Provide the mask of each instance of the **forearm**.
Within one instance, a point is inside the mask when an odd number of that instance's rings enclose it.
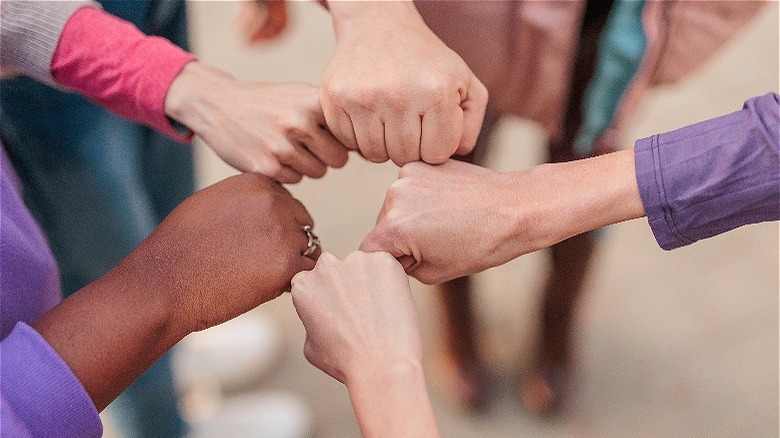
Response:
[[[372,367],[363,367],[346,381],[351,400],[363,435],[367,437],[435,437],[440,435],[427,390],[422,367],[419,361],[411,360],[399,360],[392,364],[385,362]]]
[[[223,108],[225,99],[229,100],[233,90],[232,86],[235,79],[230,75],[217,69],[198,62],[191,62],[185,66],[172,82],[165,99],[165,113],[170,117],[186,126],[202,136],[209,130],[223,126],[225,122],[220,118],[236,116],[226,114]]]
[[[530,170],[508,174],[521,196],[515,195],[512,202],[515,207],[518,226],[514,227],[515,233],[508,241],[518,245],[518,255],[529,252],[527,246],[531,246],[530,250],[545,248],[573,236],[608,225],[644,216],[644,210],[637,185],[633,150],[626,150],[587,159],[562,163],[544,164]]]
[[[394,17],[400,17],[404,20],[422,20],[412,0],[366,1],[337,1],[327,1],[327,6],[331,13],[336,38],[339,39],[346,35],[358,25],[374,27],[379,23],[385,22]]]
[[[58,84],[77,92],[121,116],[147,125],[180,141],[191,140],[192,133],[171,124],[165,113],[165,98],[171,84],[186,64],[195,60],[194,56],[160,37],[147,36],[130,23],[102,11],[91,8],[82,8],[75,13],[66,24],[51,60],[51,72]]]
[[[187,333],[171,323],[172,308],[164,299],[164,291],[152,290],[128,281],[116,269],[82,289],[59,304],[34,323],[33,327],[51,346],[68,365],[87,391],[98,410],[102,410],[158,358]]]

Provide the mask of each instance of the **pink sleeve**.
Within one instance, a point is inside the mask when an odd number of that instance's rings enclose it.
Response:
[[[166,116],[164,108],[165,97],[172,82],[186,64],[197,58],[163,38],[146,36],[132,24],[100,10],[92,8],[82,8],[72,16],[66,24],[51,63],[52,75],[58,83],[81,94],[121,116],[143,123],[179,141],[190,141],[193,135],[190,130],[174,122]]]

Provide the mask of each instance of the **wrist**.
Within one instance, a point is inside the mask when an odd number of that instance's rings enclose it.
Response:
[[[199,62],[189,62],[180,72],[171,84],[165,97],[165,112],[167,116],[183,124],[202,137],[208,127],[218,123],[215,110],[225,97],[225,91],[235,79],[229,74]]]
[[[331,1],[326,4],[331,13],[337,41],[343,36],[349,36],[355,28],[361,27],[374,28],[380,24],[388,21],[388,17],[399,17],[402,21],[417,20],[423,21],[412,0],[392,0],[388,1]]]
[[[345,384],[350,392],[354,391],[359,392],[365,389],[375,391],[376,386],[391,387],[401,382],[414,382],[424,375],[421,362],[419,358],[408,356],[409,357],[381,358],[371,361],[364,361],[353,364],[351,368],[345,374]]]
[[[608,225],[644,216],[644,211],[637,185],[632,151],[630,149],[587,159],[560,163],[543,164],[526,171],[516,172],[511,176],[519,190],[531,192],[530,196],[517,200],[515,235],[510,237],[511,241],[525,240],[524,245],[531,245],[534,250],[544,248],[576,235]]]
[[[410,357],[377,362],[366,366],[349,374],[346,383],[352,404],[356,414],[363,436],[438,436],[438,429],[428,394],[422,365],[419,359]]]
[[[163,291],[144,287],[131,276],[124,275],[115,269],[105,276],[83,288],[57,305],[35,322],[33,326],[73,371],[92,399],[98,410],[103,409],[157,359],[169,349],[186,334],[174,321],[172,308]]]

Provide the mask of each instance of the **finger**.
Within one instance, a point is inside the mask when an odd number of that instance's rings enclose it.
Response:
[[[305,144],[308,150],[329,167],[340,168],[344,166],[348,159],[348,153],[349,149],[335,138],[327,129],[317,125],[310,129],[312,136]]]
[[[324,87],[320,87],[320,103],[322,107],[324,117],[327,125],[334,137],[350,150],[358,150],[358,145],[351,119],[347,113],[342,109],[331,104],[327,97],[327,92]]]
[[[405,255],[397,258],[398,262],[402,265],[403,269],[406,271],[416,264],[417,262],[413,256],[407,256]]]
[[[289,167],[281,164],[274,174],[267,174],[264,172],[259,172],[267,175],[277,181],[281,183],[289,184],[293,184],[301,181],[303,175],[295,170]]]
[[[308,225],[314,228],[314,221],[304,205],[297,199],[291,196],[288,199],[288,207],[292,215],[294,221],[298,229],[302,231],[300,232],[305,236],[302,230],[303,226]]]
[[[313,255],[307,256],[303,256],[299,258],[299,272],[304,271],[310,271],[316,267],[316,261],[322,252],[318,250],[316,257]]]
[[[387,233],[384,229],[383,223],[380,221],[378,225],[371,230],[366,236],[359,247],[360,251],[369,253],[374,252],[386,252],[396,258],[406,255],[410,255],[399,249],[394,239],[389,238]]]
[[[469,153],[474,149],[484,118],[488,100],[488,92],[485,86],[474,76],[460,105],[463,111],[463,120],[462,133],[457,151],[457,155],[464,155]]]
[[[371,230],[360,245],[359,250],[367,253],[376,252],[385,252],[397,259],[407,273],[409,273],[418,267],[421,261],[421,255],[415,254],[413,250],[406,251],[398,246],[397,239],[389,238],[388,233],[384,232],[381,224]]]
[[[409,113],[400,118],[391,118],[385,121],[385,141],[388,154],[391,160],[398,166],[402,166],[407,163],[420,160],[421,117],[414,113]]]
[[[389,158],[385,143],[384,123],[374,114],[366,111],[358,110],[352,118],[359,149],[361,154],[368,160],[372,162],[379,163],[386,162]]]
[[[433,110],[425,113],[422,119],[422,128],[421,137],[420,154],[422,161],[431,164],[441,164],[454,154],[457,149],[461,136],[463,125],[463,111],[458,106],[440,110]]]
[[[293,140],[286,145],[293,150],[283,157],[279,157],[280,161],[297,172],[313,178],[321,178],[326,172],[327,166],[315,156],[306,148]]]

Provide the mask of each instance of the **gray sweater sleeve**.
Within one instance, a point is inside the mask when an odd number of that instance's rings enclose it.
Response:
[[[72,0],[68,1],[36,0],[1,0],[0,5],[0,66],[12,69],[49,85],[57,86],[51,72],[51,62],[65,24],[78,9],[85,6],[100,8],[97,3],[90,1]]]

